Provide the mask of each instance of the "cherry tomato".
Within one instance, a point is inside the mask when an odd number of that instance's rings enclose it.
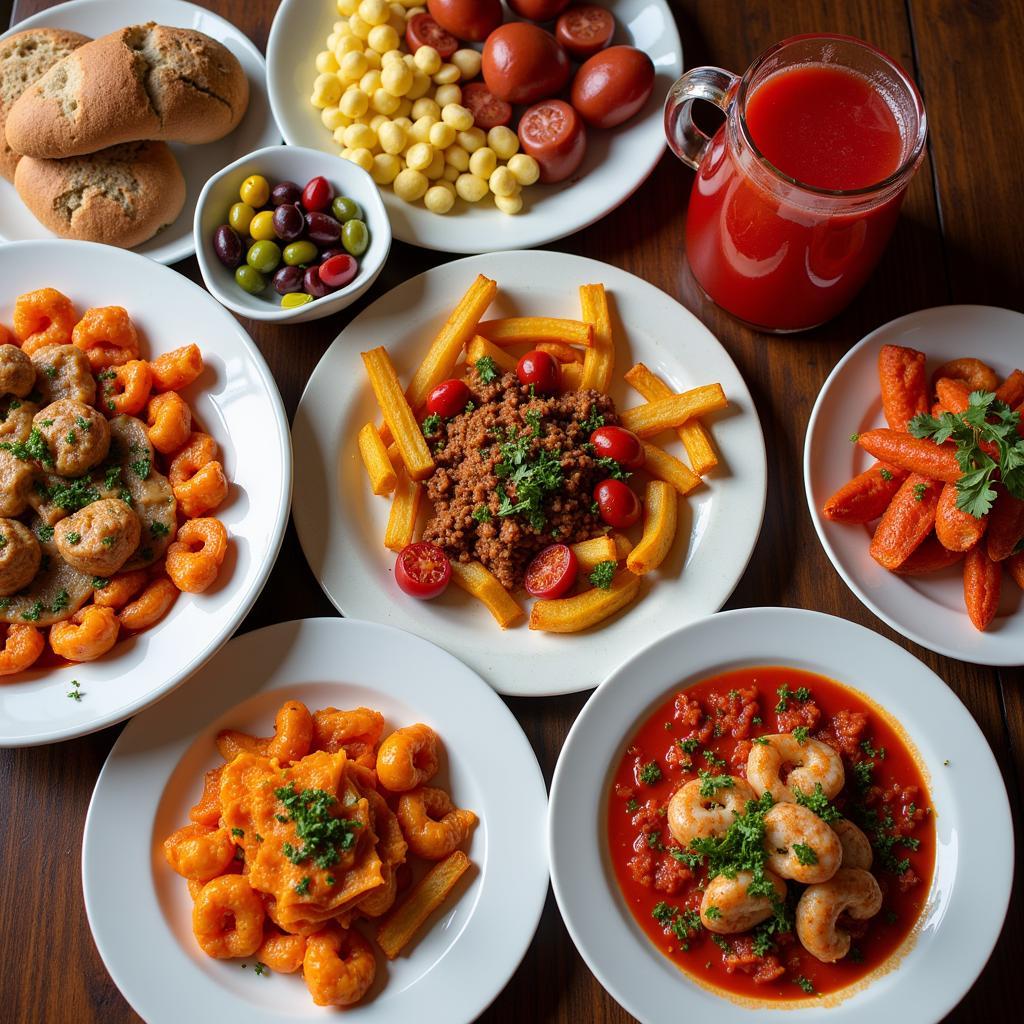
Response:
[[[488,36],[483,50],[482,67],[483,78],[492,94],[499,99],[515,104],[532,104],[545,97],[554,95],[561,91],[568,81],[570,67],[567,55],[552,34],[528,22],[514,22],[502,26]]]
[[[580,4],[572,7],[559,16],[555,29],[556,40],[567,50],[570,55],[578,60],[585,60],[609,46],[615,31],[615,18],[608,9],[594,4]]]
[[[459,47],[458,40],[443,28],[428,14],[422,13],[416,15],[408,21],[406,28],[406,41],[410,51],[414,53],[422,46],[428,45],[436,49],[443,60],[448,60]]]
[[[354,279],[358,270],[358,265],[356,261],[351,255],[346,253],[333,256],[321,263],[318,268],[318,273],[322,282],[333,289],[344,287]]]
[[[642,510],[639,498],[624,482],[614,479],[606,479],[597,485],[594,491],[594,499],[598,505],[600,517],[606,524],[618,529],[628,528],[638,521]]]
[[[578,70],[572,86],[572,104],[587,123],[598,128],[610,128],[620,125],[639,111],[648,100],[654,86],[654,67],[649,55],[631,46],[614,46],[591,57]]]
[[[525,386],[534,385],[536,392],[543,394],[556,392],[560,386],[561,372],[559,362],[550,354],[541,350],[533,350],[523,355],[518,361],[516,372],[519,380]]]
[[[575,583],[578,573],[578,564],[576,555],[568,545],[557,543],[544,548],[531,562],[525,575],[525,587],[532,596],[543,599],[553,599],[563,596]]]
[[[503,16],[500,0],[427,0],[427,10],[440,26],[461,40],[482,42],[496,29],[501,25]]]
[[[465,382],[459,379],[449,379],[437,385],[429,394],[426,401],[426,407],[429,414],[437,414],[446,419],[460,414],[465,408],[471,397],[471,393]]]
[[[559,182],[571,176],[578,168],[583,159],[586,149],[586,135],[582,120],[572,106],[558,99],[543,101],[528,109],[521,117],[518,128],[518,134],[523,151],[536,159],[540,167],[540,181],[547,183]]]
[[[395,578],[401,588],[406,594],[420,599],[427,600],[437,597],[447,588],[451,575],[451,566],[448,558],[438,546],[428,542],[418,542],[406,546],[398,555],[395,565]]]
[[[630,431],[618,426],[610,425],[600,427],[594,430],[589,439],[599,457],[611,458],[627,470],[635,470],[643,465],[645,458],[644,450],[638,437]]]
[[[486,85],[480,82],[472,82],[462,87],[462,104],[473,114],[475,126],[487,131],[494,127],[508,125],[512,117],[512,109],[509,103],[499,99],[490,92]]]
[[[301,200],[304,208],[310,212],[322,211],[330,206],[335,194],[333,186],[326,178],[319,176],[310,180],[303,190]]]
[[[567,7],[570,0],[508,0],[510,8],[520,17],[539,22],[549,21],[555,18]]]

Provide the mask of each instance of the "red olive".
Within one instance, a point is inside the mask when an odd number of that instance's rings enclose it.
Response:
[[[521,357],[518,362],[516,372],[521,384],[525,386],[533,385],[536,392],[543,394],[556,392],[560,386],[561,370],[558,361],[550,354],[541,350],[532,350]]]
[[[557,95],[567,83],[570,71],[568,57],[553,35],[535,25],[524,22],[514,22],[502,26],[488,36],[483,52],[482,71],[487,87],[495,97],[513,104],[531,104],[545,97]]]
[[[606,479],[597,485],[594,491],[594,499],[597,503],[600,516],[605,523],[617,529],[625,529],[636,523],[640,517],[642,509],[638,496],[623,482],[615,479]]]
[[[461,40],[482,42],[501,24],[503,16],[500,0],[427,0],[427,8],[430,14],[440,26]]]
[[[572,88],[572,104],[587,123],[598,128],[611,128],[620,125],[639,111],[650,97],[654,83],[654,66],[649,55],[631,46],[615,46],[598,53],[586,61],[577,72]]]
[[[426,402],[426,406],[428,414],[437,414],[446,419],[456,416],[464,410],[471,397],[471,393],[465,382],[459,379],[452,379],[441,382],[429,393]]]

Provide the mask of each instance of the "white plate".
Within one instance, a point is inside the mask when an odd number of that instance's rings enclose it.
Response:
[[[554,893],[572,939],[597,979],[623,1007],[645,1024],[661,1024],[670,1019],[736,1024],[797,1018],[802,1022],[872,1021],[881,1024],[935,1024],[959,1001],[981,971],[995,944],[1007,909],[1013,873],[1013,839],[1008,798],[997,764],[973,718],[941,680],[914,657],[880,635],[841,619],[803,610],[762,608],[726,612],[686,627],[650,646],[613,673],[584,706],[561,751],[552,782],[549,821],[549,849]],[[936,814],[936,865],[924,921],[915,945],[896,968],[834,1006],[813,1003],[798,1010],[744,1007],[699,986],[654,947],[635,921],[620,892],[607,852],[607,794],[620,753],[655,706],[679,689],[713,675],[746,665],[784,665],[826,675],[866,694],[903,725],[922,760]]]
[[[271,113],[265,85],[266,66],[262,54],[240,30],[224,19],[194,4],[175,0],[73,0],[49,8],[12,26],[0,39],[26,29],[40,27],[63,28],[96,38],[126,26],[147,21],[201,31],[225,45],[238,59],[250,82],[250,100],[248,110],[237,128],[221,140],[203,145],[169,144],[180,166],[186,182],[186,198],[181,212],[173,223],[133,250],[160,263],[171,264],[186,258],[194,252],[192,224],[197,198],[208,178],[227,164],[253,150],[280,142],[280,133]],[[53,238],[22,203],[12,183],[0,177],[0,241]]]
[[[595,686],[610,668],[670,629],[720,609],[743,573],[760,529],[766,493],[764,440],[750,394],[729,355],[697,319],[662,291],[619,269],[576,256],[544,251],[498,253],[464,259],[431,270],[393,289],[353,320],[327,350],[307,384],[293,423],[297,480],[294,516],[305,555],[328,597],[344,614],[395,625],[435,641],[471,666],[503,694],[536,696],[580,691]],[[662,570],[644,581],[644,596],[617,617],[583,634],[559,635],[530,632],[524,623],[502,633],[484,606],[453,585],[441,598],[426,603],[402,594],[391,577],[395,556],[382,546],[390,500],[371,494],[355,440],[360,427],[379,414],[358,353],[384,343],[403,378],[407,380],[426,352],[431,339],[479,272],[498,282],[498,297],[485,316],[525,315],[578,316],[578,287],[585,283],[603,282],[609,291],[617,345],[615,382],[610,390],[620,409],[641,403],[622,381],[622,372],[639,360],[680,390],[720,380],[731,405],[728,411],[708,419],[722,463],[680,506],[680,535]],[[674,439],[667,448],[685,459],[681,444]]]
[[[272,730],[274,714],[284,699],[300,699],[310,707],[367,705],[383,711],[391,728],[422,720],[436,728],[445,744],[447,768],[442,777],[461,805],[475,810],[480,819],[467,850],[475,866],[456,899],[438,914],[408,953],[391,963],[378,956],[378,977],[370,1001],[344,1012],[344,1018],[363,1023],[415,1021],[419,1024],[459,1024],[475,1019],[500,992],[520,962],[536,930],[548,888],[544,839],[546,800],[543,778],[529,743],[510,712],[474,673],[435,646],[399,631],[351,620],[314,619],[275,625],[237,638],[185,687],[126,727],[99,776],[86,821],[82,857],[84,895],[90,926],[105,965],[128,1002],[150,1024],[243,1019],[254,1024],[334,1019],[335,1013],[314,1006],[300,975],[257,977],[234,961],[213,961],[200,952],[190,928],[191,903],[184,881],[167,868],[161,845],[164,837],[184,822],[199,793],[203,771],[220,763],[213,741],[218,730],[230,726],[266,735]]]
[[[646,51],[654,61],[656,76],[652,94],[644,109],[626,124],[608,132],[588,129],[588,149],[581,167],[570,180],[554,185],[537,185],[524,190],[524,211],[512,217],[502,213],[488,200],[475,205],[458,200],[453,212],[443,216],[430,213],[421,203],[409,204],[397,198],[389,187],[382,190],[396,239],[434,250],[464,253],[475,253],[540,246],[590,226],[620,205],[646,180],[665,150],[662,110],[665,94],[682,72],[682,47],[674,19],[666,0],[618,0],[607,4],[619,24],[614,42],[633,45]],[[309,99],[316,73],[314,60],[339,16],[333,0],[284,0],[274,19],[267,47],[267,70],[271,107],[287,143],[335,153],[340,152]]]
[[[276,385],[260,353],[238,322],[203,290],[175,272],[130,252],[77,241],[37,241],[0,245],[0,322],[9,324],[16,295],[48,285],[66,293],[81,313],[91,306],[124,305],[143,336],[142,353],[155,355],[194,341],[202,350],[206,369],[184,394],[204,428],[218,441],[225,470],[232,486],[227,502],[215,514],[226,524],[231,545],[218,582],[203,595],[181,595],[164,621],[136,638],[121,643],[99,661],[64,668],[32,671],[0,684],[0,746],[32,745],[76,737],[117,722],[159,699],[197,669],[230,637],[259,594],[276,558],[287,520],[291,489],[291,453],[287,422]],[[66,698],[70,679],[79,680],[84,696],[80,702]]]
[[[945,361],[964,356],[980,357],[1003,376],[1024,362],[1024,314],[993,307],[963,305],[931,308],[896,319],[866,336],[838,363],[822,387],[809,420],[804,451],[804,482],[811,517],[822,545],[839,574],[862,603],[900,634],[940,654],[979,664],[1016,666],[1024,663],[1024,599],[1011,578],[1005,572],[999,612],[986,632],[974,628],[964,608],[961,564],[935,574],[914,577],[898,576],[880,567],[869,554],[869,528],[829,522],[819,512],[829,495],[875,460],[848,439],[852,434],[886,425],[882,412],[877,367],[878,352],[884,344],[906,345],[927,353],[928,376]]]

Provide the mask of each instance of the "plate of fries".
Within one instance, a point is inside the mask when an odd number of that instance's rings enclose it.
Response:
[[[309,380],[292,425],[296,456],[295,521],[306,558],[331,601],[343,614],[394,625],[430,639],[466,662],[502,694],[535,696],[576,692],[594,687],[622,660],[671,629],[719,610],[743,573],[760,529],[766,493],[765,444],[749,391],[728,354],[700,322],[669,296],[630,274],[586,258],[551,252],[498,252],[451,262],[402,284],[370,306],[334,340]],[[523,589],[502,583],[481,561],[451,558],[452,585],[435,600],[419,601],[400,590],[394,575],[396,553],[420,538],[432,512],[429,485],[438,448],[427,443],[424,400],[440,382],[474,373],[484,356],[497,374],[514,370],[522,352],[539,347],[556,355],[561,365],[561,392],[591,389],[614,402],[620,424],[641,439],[646,459],[629,483],[648,511],[631,529],[601,530],[571,546],[581,569],[575,589],[560,599],[532,601]],[[597,565],[607,570],[604,579],[591,575]]]
[[[364,1021],[416,1020],[428,1024],[465,1024],[477,1018],[505,986],[533,938],[547,893],[546,794],[543,778],[527,738],[501,700],[478,676],[442,650],[414,636],[375,624],[334,618],[281,623],[236,638],[215,659],[156,709],[139,715],[121,734],[100,774],[87,817],[83,846],[83,887],[90,927],[105,965],[129,1004],[150,1024],[243,1017],[254,1024],[323,1019],[324,1009],[312,1000],[345,996],[320,947],[335,938],[364,951],[362,989],[350,1010]],[[325,781],[324,762],[340,766],[346,812],[332,821],[360,835],[351,849],[365,850],[397,823],[360,751],[327,721],[344,715],[377,718],[381,748],[393,741],[393,730],[430,727],[440,741],[428,784],[475,813],[473,825],[452,851],[420,850],[399,841],[405,861],[395,868],[395,897],[390,907],[319,918],[311,927],[285,922],[284,898],[259,897],[270,874],[305,871],[303,902],[288,904],[309,911],[327,882],[349,889],[353,872],[367,875],[360,857],[340,852],[323,871],[301,851],[327,829],[303,827],[294,799],[273,806],[258,830],[231,829],[241,860],[207,883],[179,878],[196,832],[217,836],[207,816],[211,794],[220,808],[219,832],[227,835],[234,811],[262,806],[252,793],[235,807],[228,772],[255,779],[254,771]],[[200,916],[219,884],[231,882],[257,903],[258,923],[244,904],[208,947]],[[274,734],[265,755],[240,750],[211,785],[203,774],[225,764],[225,742]],[[291,748],[301,731],[282,723],[298,701],[313,713],[313,730],[304,734],[309,753]],[[194,822],[184,848],[173,855],[164,838],[188,820]],[[263,930],[256,952],[215,944],[246,941],[254,926]],[[358,827],[364,801],[349,801],[354,790],[373,797],[367,827]],[[281,867],[275,830],[304,840],[298,852],[285,843]],[[291,795],[329,800],[322,786]],[[307,827],[315,814],[313,802],[302,805]],[[286,940],[306,948],[282,957]],[[130,894],[132,913],[124,914],[124,894]],[[401,797],[391,800],[403,822]],[[208,857],[199,862],[209,876]]]

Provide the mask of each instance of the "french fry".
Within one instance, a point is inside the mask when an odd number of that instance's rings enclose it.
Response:
[[[859,474],[836,491],[824,504],[822,510],[823,516],[830,521],[848,524],[866,524],[883,515],[909,471],[877,461],[867,470]]]
[[[960,478],[961,472],[952,448],[939,446],[927,439],[911,437],[908,433],[885,428],[880,428],[860,433],[856,442],[876,459],[935,480],[954,483]]]
[[[481,322],[476,332],[500,347],[523,343],[536,346],[539,342],[553,342],[590,347],[593,341],[594,329],[591,323],[576,320],[546,317],[510,317]]]
[[[595,588],[570,597],[536,601],[531,610],[529,625],[530,630],[560,633],[573,633],[592,627],[631,603],[639,595],[641,578],[625,569],[617,573],[608,589]]]
[[[614,367],[615,352],[607,296],[603,284],[581,285],[579,289],[582,319],[593,327],[592,344],[585,354],[583,373],[579,390],[595,389],[604,393],[608,392]]]
[[[397,444],[392,440],[386,449],[388,457],[394,468],[404,467],[400,451]]]
[[[605,561],[618,561],[619,557],[615,540],[610,535],[606,535],[572,545],[571,548],[577,559],[579,574],[583,576],[589,575],[596,565]]]
[[[467,363],[475,364],[482,356],[489,356],[502,372],[515,371],[517,364],[516,358],[503,349],[489,341],[481,335],[477,334],[472,337],[467,348]]]
[[[870,554],[882,567],[893,570],[903,563],[933,530],[941,488],[937,482],[912,472],[905,480],[882,517],[871,542]]]
[[[616,532],[611,535],[614,540],[616,548],[616,558],[621,561],[626,558],[633,549],[633,545],[629,538],[624,534]]]
[[[996,399],[1013,408],[1024,401],[1024,371],[1015,368],[995,392]]]
[[[620,416],[621,425],[642,438],[649,438],[667,429],[676,428],[691,419],[726,407],[728,403],[720,383],[715,383],[695,388],[688,391],[652,401],[640,406],[625,410]],[[584,377],[586,377],[586,364],[584,364]]]
[[[1000,484],[998,488],[998,495],[989,514],[990,523],[987,540],[987,553],[989,558],[997,562],[1004,560],[1010,556],[1024,537],[1024,502],[1007,492],[1004,486]]]
[[[946,412],[963,413],[969,406],[969,389],[962,381],[951,378],[940,378],[936,383],[935,388],[938,401]]]
[[[909,420],[919,413],[927,412],[929,407],[927,392],[926,357],[924,353],[911,348],[893,345],[883,345],[879,353],[878,365],[883,411],[890,428],[905,431]]]
[[[989,524],[989,516],[977,518],[956,506],[958,493],[956,484],[946,483],[942,487],[936,512],[935,531],[938,540],[944,548],[950,551],[965,552],[975,545],[981,538]]]
[[[397,479],[384,538],[384,546],[397,553],[409,544],[413,542],[423,487],[421,483],[411,480],[404,469],[400,468],[396,472]]]
[[[579,390],[582,381],[583,373],[583,364],[579,363],[566,363],[561,366],[561,390],[564,392]]]
[[[919,575],[937,572],[955,564],[962,560],[965,552],[947,550],[939,541],[935,534],[930,534],[907,559],[892,571],[900,575]]]
[[[644,467],[650,475],[673,486],[680,495],[686,495],[701,483],[701,478],[681,461],[650,442],[642,441],[645,457]]]
[[[390,432],[396,442],[409,475],[416,480],[423,480],[433,472],[434,463],[413,410],[402,391],[395,369],[385,348],[380,347],[361,354],[374,393]]]
[[[686,450],[691,466],[695,473],[702,476],[718,465],[718,457],[713,446],[709,432],[698,419],[691,419],[677,428],[677,433]],[[637,363],[624,375],[624,379],[643,397],[649,401],[667,397],[673,393],[669,385],[656,375],[643,363]]]
[[[554,357],[558,362],[563,364],[576,363],[582,364],[584,358],[583,353],[569,345],[561,342],[540,342],[535,347],[537,350],[546,352]]]
[[[678,495],[671,485],[661,480],[652,480],[647,483],[645,491],[643,533],[640,540],[627,557],[626,564],[629,571],[637,575],[643,575],[657,568],[669,553],[676,534]]]
[[[498,580],[479,562],[464,563],[453,561],[451,565],[453,582],[479,600],[487,607],[501,628],[505,629],[517,622],[524,616],[524,612],[512,596]]]
[[[996,392],[999,383],[997,375],[988,365],[976,358],[967,357],[949,361],[940,366],[933,374],[932,379],[933,388],[940,378],[945,377],[963,381],[968,387],[970,391],[980,390],[986,392]]]
[[[992,622],[998,609],[1002,578],[1002,568],[1000,564],[989,557],[984,545],[979,544],[965,554],[963,573],[964,598],[967,611],[973,625],[980,631],[984,631]]]
[[[394,467],[388,455],[388,451],[381,439],[376,426],[372,423],[367,423],[360,430],[358,436],[358,448],[371,483],[372,492],[376,495],[383,495],[392,492],[395,488],[397,480]]]
[[[463,851],[456,850],[434,865],[412,890],[409,895],[387,918],[379,927],[377,933],[377,942],[387,959],[394,960],[412,939],[430,915],[442,905],[449,896],[458,881],[471,865],[469,859]]]

